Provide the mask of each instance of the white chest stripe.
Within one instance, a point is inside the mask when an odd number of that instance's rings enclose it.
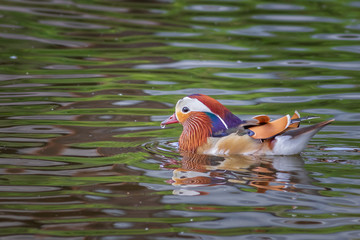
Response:
[[[227,130],[228,128],[228,127],[224,120],[219,116],[220,115],[215,114],[221,121],[225,127]]]

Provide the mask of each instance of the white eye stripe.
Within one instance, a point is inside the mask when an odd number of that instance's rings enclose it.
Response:
[[[217,114],[213,113],[207,106],[197,99],[195,98],[184,97],[184,98],[179,100],[176,105],[176,112],[182,112],[183,107],[188,107],[190,111],[187,112],[193,111],[204,112],[208,112],[214,114],[222,123],[225,127],[227,130],[228,128],[228,127],[224,120]]]
[[[191,110],[189,111],[211,112],[211,111],[207,106],[197,99],[190,98],[188,97],[184,97],[183,99],[179,100],[177,104],[177,108],[179,107],[181,111],[181,109],[186,106],[187,107]]]

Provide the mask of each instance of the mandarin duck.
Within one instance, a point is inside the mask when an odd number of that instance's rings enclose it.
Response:
[[[180,151],[219,156],[239,155],[292,155],[299,154],[306,146],[309,141],[319,130],[333,121],[334,119],[321,122],[307,127],[299,128],[300,121],[314,118],[316,117],[305,117],[301,118],[297,110],[293,116],[287,115],[273,121],[266,115],[259,115],[248,121],[242,120],[235,115],[218,101],[206,95],[200,94],[194,94],[185,97],[179,100],[176,105],[174,114],[161,123],[162,128],[169,124],[180,123],[183,127],[183,131],[179,139],[179,147]]]

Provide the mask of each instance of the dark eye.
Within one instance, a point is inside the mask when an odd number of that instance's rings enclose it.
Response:
[[[186,113],[190,111],[191,110],[187,107],[183,107],[182,110],[183,113]]]

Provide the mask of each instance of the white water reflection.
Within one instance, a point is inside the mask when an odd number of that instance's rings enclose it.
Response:
[[[294,79],[299,80],[312,80],[317,81],[321,80],[319,81],[326,80],[338,80],[345,79],[349,79],[352,77],[338,75],[336,76],[327,76],[321,75],[319,76],[307,76],[294,78]]]
[[[198,17],[194,17],[191,19],[195,21],[212,22],[230,22],[234,20],[234,18],[230,17],[219,17],[211,16],[213,17],[207,16],[196,16]]]
[[[256,99],[260,102],[275,103],[296,103],[307,102],[315,100],[332,100],[343,99],[356,100],[360,99],[360,94],[356,93],[346,93],[342,94],[329,94],[313,96],[287,96],[267,97]]]
[[[334,109],[318,108],[313,108],[311,109],[302,109],[302,112],[306,113],[317,114],[321,114],[334,115],[342,114],[346,113],[340,110]]]
[[[278,21],[291,22],[317,22],[334,23],[338,23],[343,21],[335,18],[325,17],[314,16],[300,15],[289,15],[269,14],[267,15],[256,15],[252,16],[253,19],[262,20]]]
[[[16,126],[6,127],[0,128],[0,133],[20,133],[39,134],[68,134],[72,133],[68,130],[50,125],[25,125],[23,126]]]
[[[234,78],[247,79],[278,79],[280,78],[279,74],[273,73],[233,73],[219,72],[221,73],[216,73],[213,75],[217,76]]]
[[[308,102],[317,99],[317,97],[315,96],[281,96],[277,97],[266,97],[257,99],[258,102],[267,103],[295,103]]]
[[[185,9],[188,10],[203,12],[229,12],[236,11],[240,9],[239,7],[228,6],[218,5],[208,5],[204,4],[202,5],[194,5],[186,6]]]
[[[119,101],[112,103],[113,105],[120,106],[130,106],[138,104],[143,102],[144,101],[134,100],[122,100],[124,101]]]
[[[154,34],[154,35],[162,37],[191,37],[203,35],[200,33],[184,32],[157,32],[155,33]]]
[[[351,29],[360,30],[360,24],[353,24],[355,25],[350,25],[346,26],[346,28]]]
[[[226,106],[243,106],[252,105],[256,105],[257,103],[256,101],[246,100],[225,100],[225,99],[223,100],[219,99],[218,101],[222,104]]]
[[[324,68],[338,70],[347,70],[360,71],[360,61],[344,62],[327,62],[321,61],[299,60],[281,60],[265,62],[235,62],[221,61],[203,60],[205,61],[197,60],[182,60],[170,63],[154,64],[142,64],[133,66],[136,69],[183,69],[206,68],[247,68],[270,67],[278,66],[301,67]]]
[[[198,88],[196,89],[192,88],[190,89],[183,89],[171,91],[153,90],[144,90],[145,93],[151,95],[155,96],[168,95],[188,95],[196,93],[202,94],[213,95],[228,95],[235,94],[246,94],[246,92],[244,91],[237,91],[218,89],[212,89]]]
[[[262,3],[264,4],[260,4],[256,5],[256,8],[260,9],[271,10],[282,10],[286,11],[291,10],[289,11],[303,10],[306,8],[303,6],[293,4],[289,4],[273,3]]]
[[[302,112],[306,113],[317,114],[332,115],[335,120],[338,121],[342,121],[346,122],[353,121],[358,121],[360,118],[360,113],[350,113],[335,109],[325,109],[317,108],[314,108],[310,109],[302,109]]]
[[[354,2],[350,2],[349,5],[349,6],[356,7],[360,8],[360,1],[352,1]]]
[[[314,29],[310,27],[300,26],[292,26],[288,25],[288,26],[284,25],[280,26],[272,25],[259,25],[251,27],[244,29],[232,30],[228,31],[228,33],[237,35],[252,36],[267,37],[274,36],[276,36],[270,32],[312,32],[315,30]]]
[[[343,89],[348,88],[354,88],[359,87],[359,85],[351,84],[325,84],[317,86],[320,88],[329,89],[338,89],[345,88]]]
[[[271,92],[275,93],[292,92],[296,91],[295,89],[287,88],[264,88],[245,91],[238,91],[232,90],[218,89],[193,88],[189,89],[183,89],[171,91],[151,90],[144,90],[144,92],[150,95],[158,96],[161,95],[188,95],[198,93],[198,94],[217,95],[234,95],[238,94],[239,95],[252,93]]]
[[[360,45],[356,45],[354,46],[341,46],[333,47],[332,49],[334,50],[347,52],[354,53],[360,53]]]
[[[174,42],[168,44],[175,47],[183,47],[198,48],[215,49],[224,50],[241,51],[245,51],[250,49],[248,48],[240,47],[228,45],[222,44],[212,44],[200,43],[202,44],[192,43]]]
[[[77,41],[63,40],[53,39],[49,39],[41,38],[30,36],[20,34],[6,33],[0,33],[0,38],[10,39],[19,40],[34,41],[48,44],[59,45],[67,47],[76,48],[83,48],[91,46],[89,45],[91,44],[83,42]]]
[[[316,34],[312,36],[312,37],[316,39],[331,40],[335,40],[352,41],[359,41],[360,39],[360,34],[349,34],[351,33],[345,34],[337,34],[331,33],[333,34]]]
[[[52,26],[67,28],[78,29],[108,29],[111,27],[107,26],[98,24],[81,22],[70,21],[60,20],[40,20],[39,23]]]
[[[105,75],[99,74],[42,74],[44,75],[36,74],[27,74],[29,73],[25,74],[16,75],[10,74],[0,74],[0,81],[4,81],[20,79],[48,79],[46,78],[53,79],[65,79],[88,78],[96,78],[105,77]]]

